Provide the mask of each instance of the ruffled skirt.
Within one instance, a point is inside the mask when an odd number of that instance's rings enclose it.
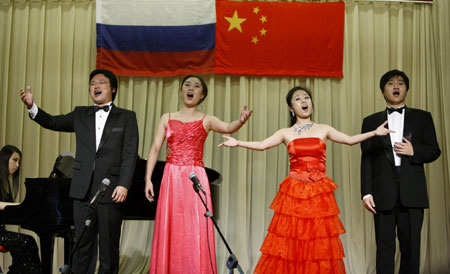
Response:
[[[338,187],[328,176],[316,182],[304,182],[288,176],[280,185],[280,189],[270,207],[275,212],[268,230],[268,234],[260,250],[262,255],[253,273],[260,274],[272,273],[293,274],[305,273],[310,274],[318,273],[323,274],[340,274],[345,273],[345,267],[343,262],[344,250],[338,235],[345,233],[345,229],[337,216],[339,211],[333,192]]]

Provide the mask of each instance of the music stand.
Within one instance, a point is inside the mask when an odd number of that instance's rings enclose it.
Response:
[[[59,155],[55,161],[53,169],[49,177],[52,178],[72,178],[73,165],[75,158],[75,157],[74,153],[67,151],[63,150],[60,155]]]

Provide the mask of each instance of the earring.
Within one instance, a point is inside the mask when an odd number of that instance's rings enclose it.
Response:
[[[294,117],[295,117],[295,114],[293,110],[291,108],[290,113],[291,111],[291,116]]]

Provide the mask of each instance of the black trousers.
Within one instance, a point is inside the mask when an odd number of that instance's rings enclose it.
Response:
[[[7,231],[2,227],[0,227],[0,244],[4,247],[11,253],[12,259],[12,264],[10,265],[8,273],[15,274],[15,273],[26,274],[41,274],[41,264],[39,256],[37,244],[32,236],[27,235],[19,233]]]
[[[100,274],[106,273],[111,274],[117,274],[119,270],[119,251],[121,227],[123,215],[122,205],[113,203],[100,204],[94,209],[89,207],[89,199],[79,200],[75,199],[73,203],[76,241],[80,241],[78,248],[74,256],[72,264],[72,269],[74,273],[93,274],[95,271],[98,252],[99,249],[99,258],[100,266],[98,272]],[[90,224],[80,239],[80,236],[85,228],[86,220],[90,220]]]
[[[377,211],[377,214],[374,214],[377,251],[376,256],[376,266],[377,274],[394,274],[396,243],[396,236],[398,236],[400,253],[401,253],[400,274],[419,274],[420,260],[420,252],[421,230],[423,222],[424,212],[424,208],[412,208],[404,207],[401,202],[398,194],[396,205],[392,210],[382,211]],[[396,179],[398,185],[398,175]]]

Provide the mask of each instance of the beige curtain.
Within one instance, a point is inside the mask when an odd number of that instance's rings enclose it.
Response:
[[[421,262],[421,273],[447,274],[450,267],[450,182],[449,175],[450,107],[450,0],[435,0],[433,4],[393,3],[347,1],[346,6],[344,70],[344,78],[282,77],[264,77],[217,75],[204,75],[210,91],[200,110],[226,121],[236,120],[243,105],[247,104],[255,111],[248,123],[233,136],[246,140],[262,140],[280,128],[288,126],[288,113],[285,101],[286,92],[295,85],[304,85],[312,90],[315,108],[313,116],[315,122],[329,124],[339,130],[352,135],[359,133],[363,117],[385,108],[385,103],[378,87],[380,76],[389,69],[397,68],[405,71],[410,77],[411,82],[406,105],[432,112],[442,153],[438,160],[426,166],[431,209],[425,211],[425,219],[422,231]],[[37,104],[52,114],[67,113],[78,105],[91,104],[88,92],[88,74],[95,66],[95,1],[50,1],[0,0],[0,145],[13,144],[22,149],[23,155],[21,177],[47,177],[58,154],[64,150],[75,152],[75,138],[73,134],[52,132],[41,128],[29,119],[18,94],[19,89],[27,85],[31,86]],[[205,145],[205,165],[220,172],[223,177],[215,203],[215,214],[218,218],[218,223],[245,272],[251,274],[260,255],[259,250],[273,213],[269,207],[283,178],[287,175],[288,157],[285,146],[281,146],[262,152],[217,147],[223,138],[219,134],[211,133]],[[373,218],[361,205],[359,181],[360,148],[327,142],[327,173],[340,187],[335,193],[341,212],[340,217],[347,231],[342,237],[346,255],[345,262],[348,274],[375,273],[375,250]],[[139,156],[146,158],[160,117],[163,113],[176,111],[181,104],[179,97],[180,77],[133,77],[121,76],[116,104],[121,107],[131,109],[137,113],[140,137]],[[149,268],[153,221],[126,221],[122,228],[120,273],[146,273]],[[219,274],[228,273],[225,263],[229,255],[216,232],[217,259]],[[62,240],[58,240],[55,247],[54,274],[63,263]],[[0,254],[0,264],[5,271],[11,261],[9,254]],[[24,199],[26,190],[22,184],[20,192],[20,200]],[[31,233],[16,226],[7,226],[12,230]],[[165,156],[162,151],[159,159],[164,160]]]

